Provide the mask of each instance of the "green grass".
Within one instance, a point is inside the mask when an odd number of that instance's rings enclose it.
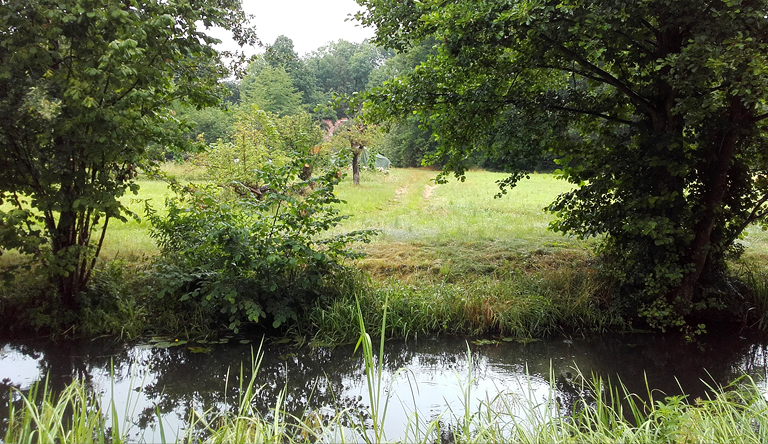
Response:
[[[354,186],[348,176],[337,188],[337,196],[346,201],[339,209],[351,217],[334,230],[334,234],[363,228],[381,230],[371,243],[354,247],[367,253],[367,257],[350,265],[366,272],[371,279],[351,278],[355,283],[340,288],[333,304],[310,309],[294,330],[318,343],[349,342],[355,329],[354,298],[359,295],[368,324],[378,325],[385,298],[390,298],[390,323],[387,335],[399,337],[434,334],[488,334],[517,337],[537,337],[556,333],[623,329],[622,320],[609,310],[611,283],[599,280],[591,250],[594,242],[571,238],[546,230],[552,216],[543,210],[559,194],[572,187],[549,174],[533,174],[500,199],[494,198],[498,191],[496,182],[506,177],[503,173],[469,171],[464,182],[453,180],[437,186],[433,180],[438,172],[424,169],[394,169],[388,174],[363,170],[360,186]],[[192,312],[173,320],[174,314],[152,312],[175,306],[167,301],[154,302],[152,277],[146,274],[145,267],[158,252],[143,214],[146,200],[161,213],[168,188],[164,182],[143,177],[139,182],[139,194],[121,197],[124,204],[139,217],[111,221],[102,253],[103,265],[97,273],[99,288],[110,289],[101,300],[123,308],[112,324],[119,325],[125,317],[126,328],[102,333],[134,336],[143,331],[176,334],[162,330],[205,321]],[[768,233],[752,227],[744,240],[746,255],[734,265],[752,290],[755,309],[768,314],[768,297],[764,288]],[[204,177],[200,170],[177,164],[165,164],[163,170],[184,182]],[[22,290],[12,304],[25,304],[40,285],[31,277],[20,279]],[[48,322],[44,303],[25,316],[35,329]],[[0,256],[0,265],[10,265],[21,259],[12,252]],[[109,263],[118,260],[125,272],[115,274]],[[105,317],[100,307],[85,319]],[[151,325],[151,320],[163,318],[162,325]],[[756,325],[767,326],[768,322],[759,317]],[[201,324],[189,328],[206,330]],[[80,330],[95,332],[94,327]]]
[[[527,248],[534,248],[553,243],[577,244],[554,233],[547,232],[546,228],[552,217],[542,211],[558,194],[569,190],[572,186],[547,174],[532,174],[530,180],[523,181],[507,195],[498,199],[494,197],[498,192],[497,181],[507,177],[502,173],[469,171],[464,182],[452,180],[445,184],[435,184],[433,180],[437,172],[418,169],[395,169],[390,175],[368,172],[369,180],[363,180],[358,188],[346,182],[338,189],[338,196],[348,202],[343,209],[354,216],[343,228],[373,228],[382,230],[381,242],[391,241],[446,242],[460,243],[469,242],[502,242]]]
[[[505,177],[502,173],[468,172],[466,182],[451,181],[441,185],[434,185],[435,171],[416,169],[393,169],[389,175],[367,171],[363,172],[361,186],[354,186],[348,177],[337,189],[337,195],[347,203],[341,205],[342,212],[352,216],[333,232],[337,233],[360,229],[378,229],[381,233],[370,245],[358,247],[368,252],[369,258],[362,266],[374,273],[380,268],[398,268],[402,270],[442,269],[443,274],[451,272],[463,273],[474,268],[495,268],[514,256],[532,251],[587,251],[589,243],[561,236],[546,229],[551,217],[542,210],[558,193],[569,190],[570,186],[548,174],[534,174],[501,199],[493,198],[497,191],[495,182]],[[129,218],[127,222],[113,220],[110,224],[102,253],[102,259],[150,257],[158,252],[149,234],[149,226],[144,217],[144,200],[160,211],[169,188],[162,181],[139,180],[139,195],[126,195],[121,200],[139,219]],[[163,169],[185,180],[200,178],[200,174],[176,164],[167,164]]]
[[[145,203],[149,204],[156,210],[162,213],[166,196],[170,193],[168,185],[163,180],[153,179],[143,176],[138,180],[139,190],[137,195],[127,194],[119,199],[135,216],[128,216],[125,222],[114,220],[110,222],[102,251],[102,259],[111,260],[118,258],[126,258],[134,260],[138,260],[158,254],[157,248],[150,236],[149,224],[145,217]],[[181,182],[200,181],[204,180],[204,171],[190,164],[167,162],[161,166],[163,173]]]
[[[380,326],[386,313],[387,329],[384,336],[402,338],[438,335],[492,335],[499,340],[538,338],[560,333],[582,333],[592,331],[622,330],[625,326],[622,319],[610,310],[604,299],[607,288],[588,271],[575,268],[562,268],[542,274],[516,274],[505,277],[481,276],[455,282],[428,281],[417,284],[409,284],[393,278],[375,282],[369,287],[359,285],[328,304],[314,306],[303,323],[312,327],[299,333],[312,336],[314,345],[354,342],[357,323],[356,303],[360,304],[365,325]],[[373,335],[380,336],[382,332],[373,328]]]
[[[337,189],[337,195],[347,202],[341,206],[342,212],[352,216],[334,231],[341,232],[359,229],[378,229],[381,233],[370,245],[361,246],[370,256],[363,266],[373,271],[383,266],[407,269],[433,268],[452,269],[462,272],[480,267],[495,267],[515,256],[535,251],[556,254],[582,254],[590,250],[592,243],[550,232],[547,227],[553,216],[543,210],[560,193],[570,190],[571,185],[548,174],[533,174],[501,198],[494,198],[498,191],[496,182],[506,177],[503,173],[469,171],[464,183],[452,179],[446,184],[435,185],[433,180],[438,172],[424,169],[393,169],[389,175],[364,170],[360,186],[353,186],[350,178],[346,178]],[[127,222],[111,221],[103,250],[103,259],[150,257],[158,252],[149,234],[149,227],[144,217],[144,200],[161,211],[168,188],[164,182],[145,179],[139,181],[139,195],[126,195],[120,199],[139,219],[129,218]],[[742,241],[747,248],[745,257],[754,260],[765,259],[768,252],[768,232],[752,226]],[[168,163],[163,166],[164,171],[182,181],[201,180],[203,176],[200,170],[183,164]]]
[[[120,258],[124,258],[136,260],[156,254],[157,248],[149,233],[149,224],[145,217],[145,201],[155,208],[163,210],[165,196],[169,193],[167,183],[156,180],[140,180],[139,184],[140,188],[138,195],[125,195],[120,200],[135,216],[128,216],[125,222],[114,220],[110,221],[102,250],[101,258],[105,260],[112,260]]]

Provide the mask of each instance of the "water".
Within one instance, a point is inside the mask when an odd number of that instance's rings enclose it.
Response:
[[[585,375],[594,374],[624,383],[632,393],[647,393],[646,381],[656,397],[663,393],[669,395],[688,394],[691,399],[707,396],[707,386],[724,385],[747,373],[763,386],[768,368],[768,341],[734,334],[712,334],[700,344],[689,344],[677,337],[650,335],[606,335],[567,339],[561,338],[525,343],[440,337],[415,341],[387,341],[384,354],[385,395],[389,396],[385,433],[390,440],[404,435],[403,427],[415,413],[422,419],[460,417],[467,402],[472,409],[501,392],[547,400],[552,385],[566,410],[580,394],[575,381],[576,367]],[[105,340],[60,343],[40,342],[0,342],[0,432],[4,430],[11,385],[25,391],[48,374],[49,385],[58,390],[77,377],[86,380],[106,402],[113,398],[118,413],[125,418],[121,431],[130,426],[130,440],[158,442],[160,420],[167,438],[180,435],[192,411],[235,411],[240,387],[251,379],[251,362],[262,341],[237,338],[222,344],[188,342],[123,344]],[[332,348],[298,348],[266,342],[263,346],[263,357],[255,382],[260,389],[254,401],[256,407],[269,416],[281,390],[288,387],[282,409],[299,417],[308,410],[327,415],[343,407],[353,412],[366,412],[368,397],[362,356],[351,345]]]

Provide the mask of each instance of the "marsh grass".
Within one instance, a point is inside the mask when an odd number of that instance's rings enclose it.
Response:
[[[110,425],[107,421],[108,412],[103,411],[99,404],[97,394],[82,381],[78,379],[67,385],[61,393],[54,393],[49,386],[47,380],[34,386],[28,395],[14,389],[15,398],[20,402],[20,407],[16,408],[13,402],[9,403],[8,421],[4,441],[8,443],[40,443],[83,444],[108,442],[118,444],[126,442],[128,429],[127,424],[120,424],[113,403],[111,407],[113,421]]]

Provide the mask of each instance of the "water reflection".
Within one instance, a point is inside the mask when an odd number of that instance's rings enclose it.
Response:
[[[768,366],[765,339],[723,334],[708,336],[702,344],[689,344],[678,338],[656,335],[608,335],[570,339],[554,339],[530,343],[500,342],[480,346],[459,338],[439,338],[407,342],[390,341],[386,344],[383,363],[389,406],[385,432],[391,440],[403,435],[403,426],[415,413],[427,421],[445,413],[460,416],[468,395],[471,409],[501,392],[547,400],[551,380],[564,409],[569,409],[582,393],[574,381],[576,367],[585,374],[594,374],[614,382],[620,379],[632,392],[642,394],[649,388],[668,395],[689,394],[691,399],[706,396],[707,385],[727,384],[746,373],[763,382]],[[104,402],[114,399],[117,412],[127,417],[131,427],[131,439],[152,442],[159,440],[159,420],[167,437],[181,434],[192,412],[235,412],[242,389],[252,379],[251,367],[259,342],[219,344],[202,354],[194,343],[165,348],[144,344],[129,345],[107,341],[85,341],[68,343],[20,342],[0,343],[0,437],[4,432],[11,385],[27,391],[33,383],[48,376],[49,385],[58,391],[76,378],[84,380],[100,393]],[[300,418],[308,411],[328,415],[334,410],[364,411],[368,402],[362,357],[351,346],[309,349],[266,344],[255,382],[258,389],[253,405],[269,417],[283,388],[288,387],[281,409]]]

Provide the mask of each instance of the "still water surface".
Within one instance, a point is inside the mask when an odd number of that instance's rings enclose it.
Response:
[[[646,379],[650,388],[669,395],[688,394],[691,399],[707,396],[707,385],[724,385],[747,373],[764,388],[768,366],[768,340],[734,334],[711,334],[699,345],[668,336],[633,334],[550,339],[531,343],[478,341],[444,337],[414,341],[387,341],[384,354],[386,392],[390,397],[385,427],[387,439],[403,437],[403,426],[415,412],[426,421],[442,414],[447,418],[462,415],[468,389],[472,408],[502,392],[546,400],[553,385],[564,407],[578,395],[574,369],[624,383],[633,393],[646,393]],[[159,442],[159,424],[161,420],[166,438],[181,435],[191,411],[236,411],[238,388],[250,380],[252,357],[257,354],[261,341],[238,338],[217,344],[202,342],[120,344],[108,341],[59,342],[0,342],[0,437],[4,431],[11,386],[26,390],[48,375],[50,385],[58,390],[77,377],[85,379],[102,396],[103,403],[113,399],[118,413],[128,418],[123,426],[130,426],[131,441]],[[302,348],[266,343],[262,346],[263,356],[255,381],[260,389],[254,402],[266,415],[276,405],[280,391],[287,387],[283,410],[298,416],[309,410],[327,414],[335,410],[364,411],[368,403],[362,355],[351,346]]]

